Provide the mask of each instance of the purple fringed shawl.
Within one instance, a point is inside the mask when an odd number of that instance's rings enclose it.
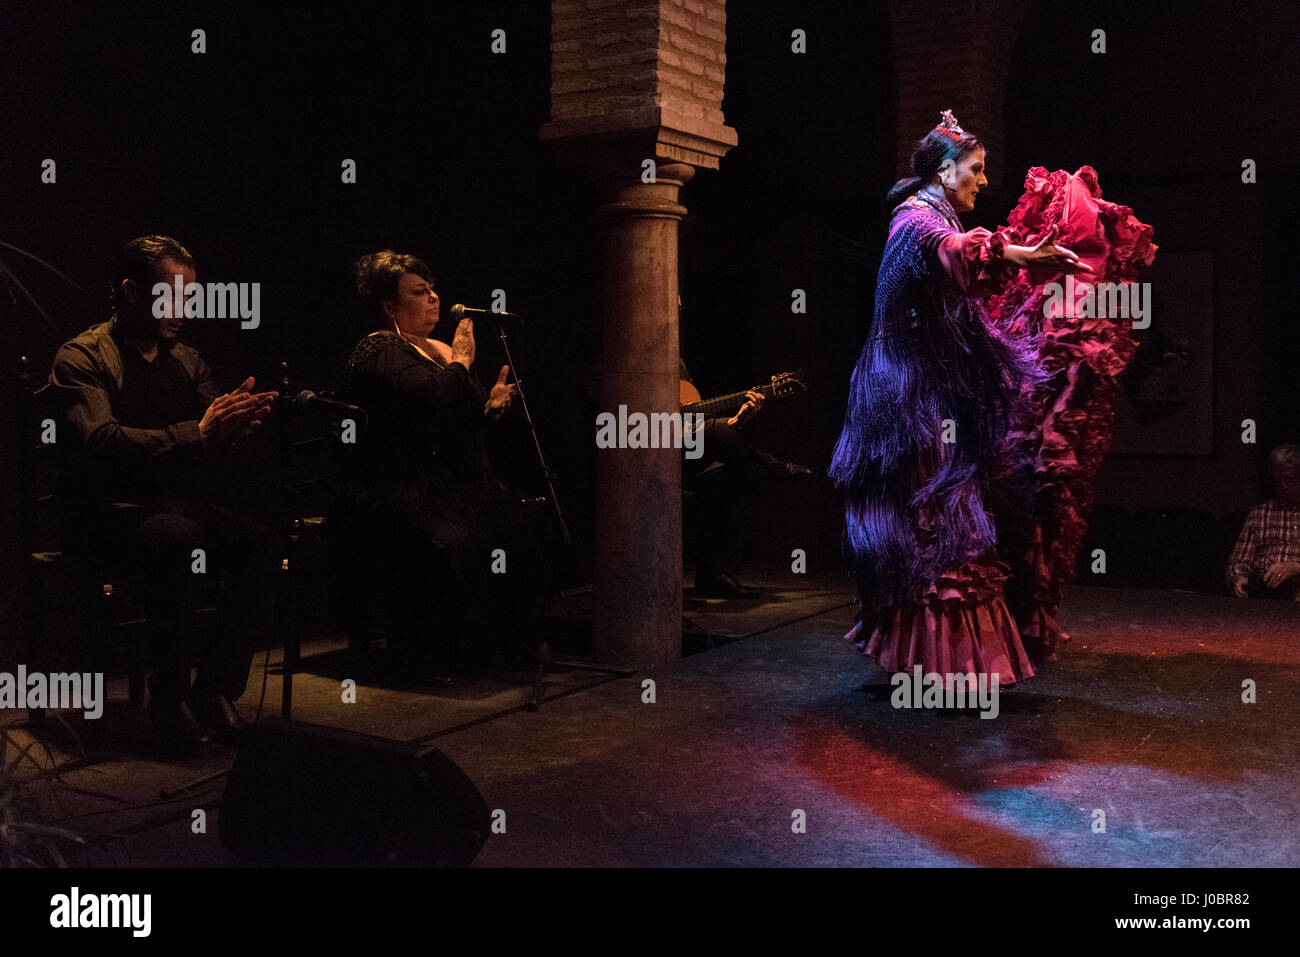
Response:
[[[828,473],[846,497],[845,551],[858,577],[863,615],[898,602],[968,559],[992,551],[998,539],[992,512],[1010,514],[1029,509],[1032,494],[1027,457],[1007,443],[1007,432],[1029,412],[1021,391],[1042,379],[1033,342],[995,328],[974,289],[966,292],[941,265],[941,255],[964,257],[963,266],[983,267],[979,283],[990,291],[1002,277],[998,245],[1019,237],[1005,229],[996,234],[974,229],[963,237],[957,216],[943,199],[923,191],[895,208],[879,271],[873,322],[851,381],[844,427]],[[946,419],[955,423],[954,441],[943,442]]]

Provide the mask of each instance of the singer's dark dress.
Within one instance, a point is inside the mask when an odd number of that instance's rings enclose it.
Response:
[[[491,574],[492,551],[499,546],[518,561],[522,556],[508,544],[513,504],[489,467],[483,440],[485,391],[463,365],[453,362],[442,368],[394,332],[380,332],[360,340],[347,363],[340,395],[365,411],[356,448],[348,453],[329,521],[335,567],[351,585],[338,605],[354,619],[371,615],[396,629],[398,643],[446,646],[452,638],[477,640],[481,627],[491,630],[501,603],[492,596],[493,578],[509,579]],[[349,631],[364,623],[353,620]],[[359,592],[366,600],[353,602]]]
[[[483,441],[485,393],[475,378],[460,362],[440,367],[395,333],[381,332],[362,339],[354,349],[344,373],[342,396],[365,410],[367,417],[355,454],[350,456],[344,488],[363,510],[373,511],[381,522],[451,550],[483,535],[491,525],[494,501],[503,492],[488,468]]]

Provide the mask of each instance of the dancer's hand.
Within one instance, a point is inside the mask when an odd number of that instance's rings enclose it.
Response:
[[[1004,250],[1004,258],[1016,265],[1033,270],[1070,273],[1094,273],[1093,269],[1084,262],[1072,251],[1064,247],[1053,245],[1060,232],[1060,225],[1053,225],[1050,230],[1035,247],[1007,245]]]
[[[1240,598],[1247,598],[1247,588],[1248,580],[1247,576],[1238,575],[1233,577],[1231,588],[1233,595]]]

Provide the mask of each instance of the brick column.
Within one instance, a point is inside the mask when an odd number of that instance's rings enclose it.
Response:
[[[718,169],[720,159],[738,138],[724,123],[721,108],[725,70],[725,0],[553,0],[551,118],[538,133],[543,141],[553,142],[600,189],[605,230],[604,330],[600,411],[678,412],[677,227],[685,211],[679,193],[698,168]],[[598,451],[594,615],[596,654],[600,661],[645,669],[677,658],[681,652],[681,451],[676,449],[611,449]]]
[[[898,178],[910,174],[909,160],[916,141],[939,122],[942,109],[952,109],[962,126],[980,138],[988,150],[990,186],[995,190],[1018,189],[1020,182],[1004,180],[1003,149],[1006,81],[1013,48],[1030,0],[982,0],[978,3],[961,0],[890,0],[891,56],[895,79],[897,128],[896,165]],[[1012,171],[1013,178],[1024,171]]]

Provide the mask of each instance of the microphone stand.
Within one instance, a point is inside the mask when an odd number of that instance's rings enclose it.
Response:
[[[631,669],[614,668],[585,661],[555,657],[546,638],[540,636],[534,644],[533,657],[537,667],[532,692],[527,702],[527,710],[535,713],[540,707],[544,692],[544,679],[547,668],[552,665],[622,677],[627,677],[634,673]],[[554,474],[547,466],[537,433],[510,350],[503,322],[500,316],[492,314],[496,320],[499,338],[511,375],[514,379],[521,406],[530,431],[540,466],[546,479],[548,489],[564,544],[571,547],[572,540],[555,491]]]
[[[292,677],[299,664],[300,648],[297,635],[291,620],[292,594],[284,594],[294,586],[288,573],[296,566],[297,555],[293,553],[298,535],[287,533],[287,459],[291,445],[288,421],[289,406],[291,401],[288,363],[283,360],[280,364],[280,382],[274,410],[279,455],[275,467],[274,495],[272,505],[274,527],[278,533],[284,534],[280,584],[276,585],[272,606],[274,640],[284,648],[284,662],[282,668],[282,718],[290,717],[292,694]],[[234,765],[233,759],[222,767],[197,776],[175,787],[160,789],[160,800],[169,800],[187,794],[196,788],[229,775]],[[263,695],[270,651],[263,667]],[[253,724],[260,720],[262,702],[259,700],[257,716]]]
[[[289,496],[293,491],[294,444],[291,432],[291,416],[307,412],[293,397],[288,362],[283,360],[280,364],[280,382],[274,411],[278,450],[275,467],[274,495],[272,503],[273,525],[281,539],[281,579],[272,602],[273,638],[283,649],[281,704],[281,719],[291,719],[293,679],[301,664],[301,637],[297,621],[298,567],[301,555],[301,540],[308,527],[300,516],[290,514]],[[198,776],[174,788],[160,790],[160,798],[167,801],[188,793],[193,789],[226,776],[233,770],[233,760],[223,767]],[[270,658],[268,649],[262,676],[263,697],[259,700],[256,717],[250,725],[259,723],[264,700]]]
[[[520,402],[536,451],[538,463],[546,480],[550,497],[565,546],[572,546],[571,538],[554,486],[554,474],[546,463],[537,432],[510,350],[503,322],[500,317],[496,316],[498,335]]]

